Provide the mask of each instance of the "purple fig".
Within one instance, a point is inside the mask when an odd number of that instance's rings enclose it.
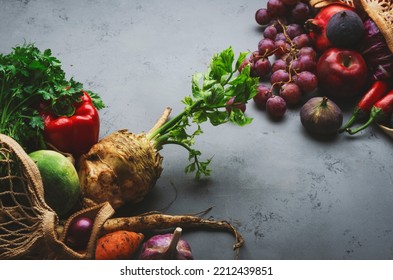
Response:
[[[191,248],[188,242],[180,238],[182,232],[181,228],[177,227],[173,234],[156,235],[152,237],[145,242],[142,247],[142,251],[139,258],[142,260],[190,260],[194,259],[192,255]]]

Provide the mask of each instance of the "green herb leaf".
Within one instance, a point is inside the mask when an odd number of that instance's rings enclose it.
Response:
[[[214,55],[208,68],[204,74],[197,73],[192,76],[191,85],[192,94],[185,97],[182,101],[186,106],[183,112],[171,119],[161,127],[146,136],[154,142],[157,149],[161,149],[164,144],[176,144],[181,146],[188,150],[190,164],[185,167],[185,173],[195,172],[195,176],[198,180],[202,175],[208,176],[212,171],[208,168],[211,158],[207,160],[200,160],[201,152],[192,148],[194,144],[196,136],[202,134],[201,124],[209,120],[211,124],[215,126],[230,122],[240,126],[244,126],[252,122],[252,118],[245,116],[241,110],[235,107],[231,108],[231,113],[227,112],[226,108],[228,100],[234,96],[237,103],[246,103],[256,95],[256,90],[259,80],[250,76],[250,70],[249,66],[245,67],[243,71],[236,75],[238,67],[246,57],[247,53],[241,53],[235,63],[233,49],[230,47]],[[186,132],[194,128],[193,132]]]
[[[22,147],[29,151],[42,147],[44,124],[41,117],[36,109],[39,104],[43,102],[47,105],[47,109],[59,116],[71,116],[75,110],[74,106],[75,102],[79,101],[82,94],[83,85],[71,79],[67,80],[64,72],[61,67],[61,63],[56,57],[52,56],[52,52],[49,48],[42,52],[33,44],[26,44],[19,46],[15,46],[9,54],[0,54],[0,132],[8,135],[17,140]],[[102,108],[104,104],[97,94],[91,93],[93,97],[94,103],[98,109]]]
[[[33,115],[30,120],[30,126],[33,128],[37,128],[43,130],[44,128],[44,122],[42,118],[38,113],[36,110],[33,114]]]

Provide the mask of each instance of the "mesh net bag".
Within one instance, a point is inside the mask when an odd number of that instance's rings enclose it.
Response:
[[[330,4],[337,3],[345,4],[353,7],[360,12],[363,13],[365,12],[376,24],[383,35],[390,50],[393,52],[393,0],[310,0],[310,4],[316,8],[320,8]]]
[[[0,259],[90,259],[94,257],[96,241],[102,226],[105,222],[114,212],[113,208],[107,203],[102,204],[77,212],[66,221],[63,232],[59,234],[59,220],[56,214],[44,201],[44,189],[39,171],[35,164],[16,141],[7,136],[0,134]],[[95,221],[88,245],[86,250],[82,252],[77,252],[68,247],[65,243],[68,228],[72,221],[81,215],[88,216]]]

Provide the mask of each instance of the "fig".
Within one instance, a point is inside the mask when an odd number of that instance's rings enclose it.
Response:
[[[336,13],[330,19],[327,25],[326,30],[326,36],[333,46],[340,48],[355,48],[358,44],[362,38],[364,33],[364,26],[362,20],[356,12],[348,10],[344,10]]]
[[[308,19],[305,23],[305,27],[313,43],[315,49],[318,53],[322,53],[332,46],[332,43],[328,40],[326,32],[326,28],[328,23],[332,16],[341,11],[353,10],[353,8],[348,5],[340,3],[335,3],[326,6],[320,9],[314,18]]]
[[[314,97],[308,100],[302,107],[300,111],[300,116],[301,122],[307,131],[313,134],[322,135],[333,135],[337,133],[342,124],[343,120],[343,115],[341,109],[331,100],[324,96],[325,97]]]

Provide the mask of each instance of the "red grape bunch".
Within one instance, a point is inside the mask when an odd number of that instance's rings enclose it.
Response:
[[[253,98],[257,106],[265,108],[269,115],[276,118],[281,118],[285,113],[288,106],[294,106],[300,103],[304,94],[314,91],[317,87],[317,79],[315,74],[317,59],[317,52],[313,49],[311,39],[304,28],[304,24],[308,19],[312,17],[313,10],[308,3],[298,0],[268,0],[266,8],[262,8],[256,11],[255,18],[256,22],[263,27],[263,38],[259,41],[257,50],[253,52],[243,63],[239,70],[247,64],[250,65],[252,75],[261,79],[261,83],[258,87],[258,94]],[[263,83],[266,79],[269,83]]]

